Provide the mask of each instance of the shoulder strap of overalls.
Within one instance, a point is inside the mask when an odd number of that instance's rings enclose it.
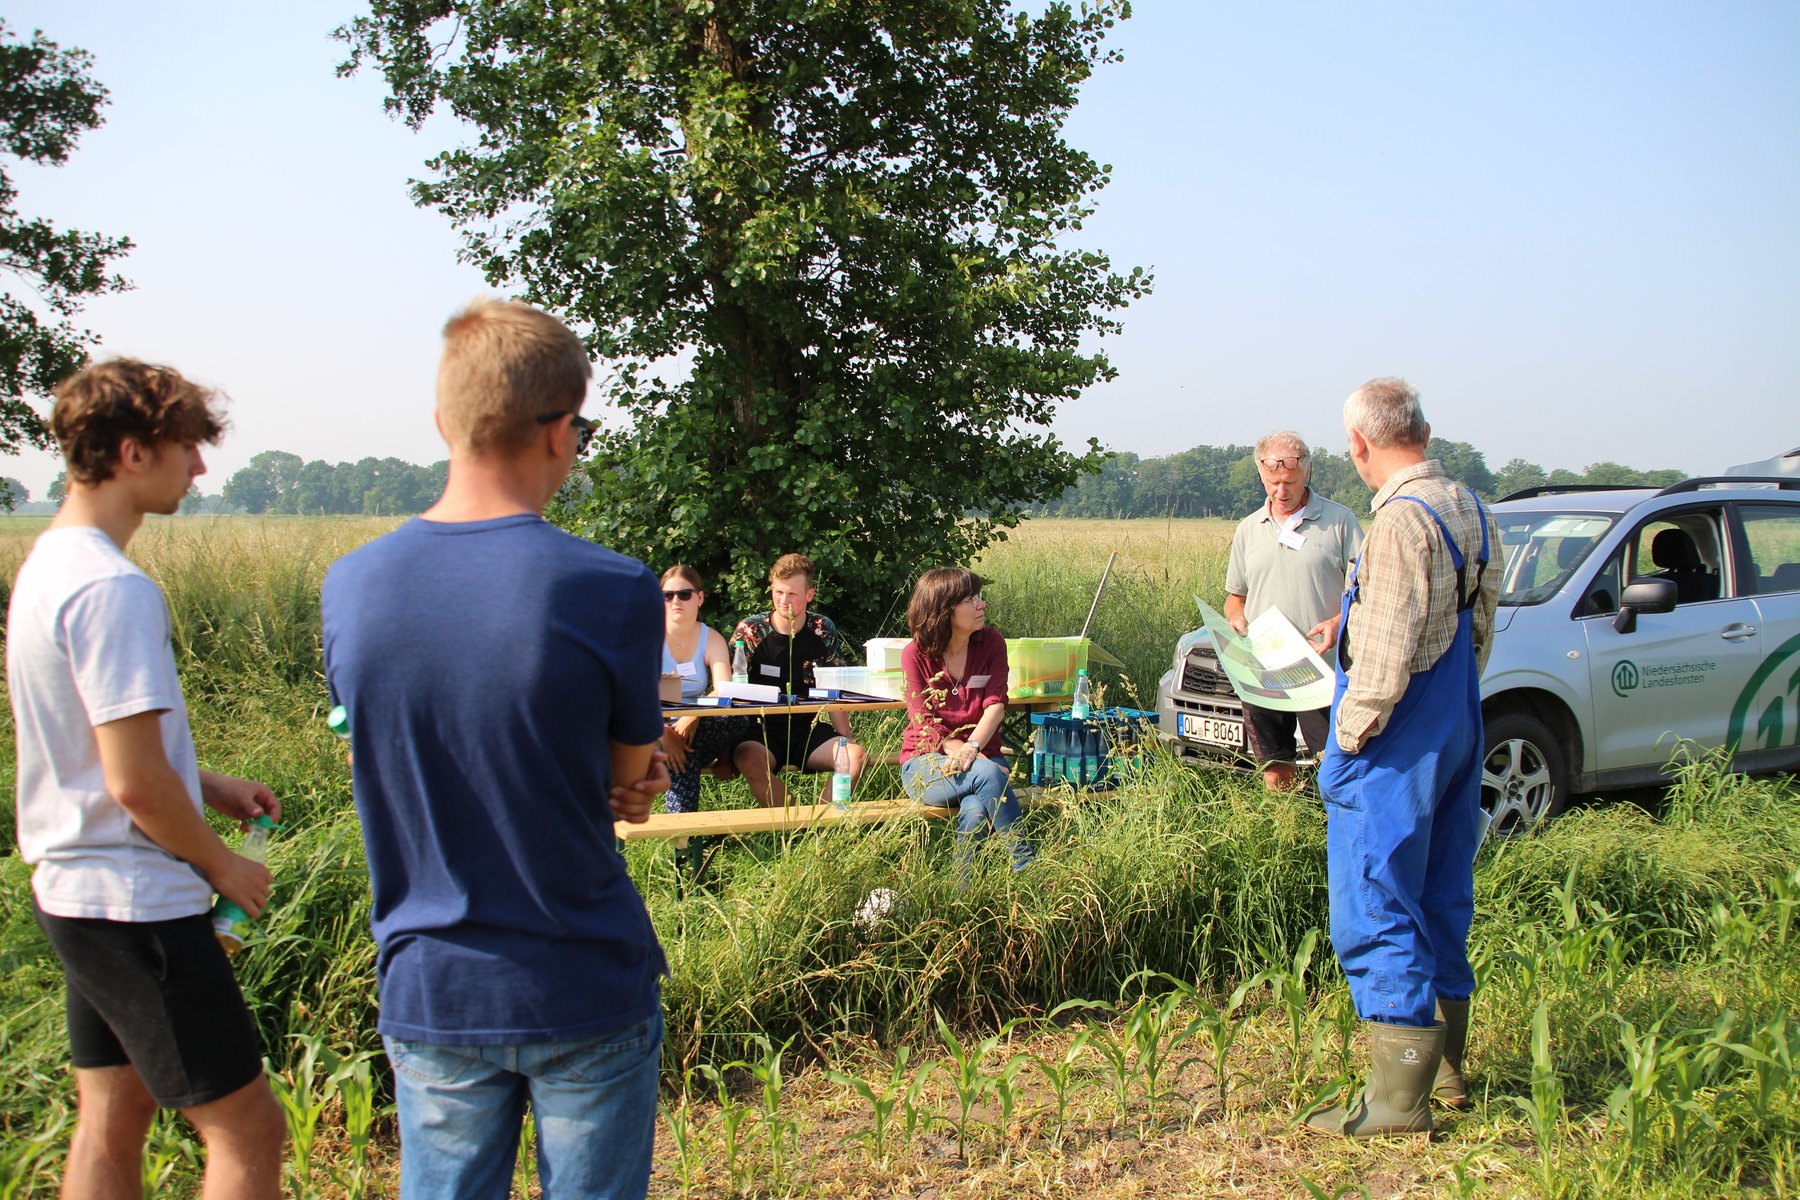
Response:
[[[1478,497],[1469,491],[1470,497],[1476,504],[1481,537],[1474,589],[1468,588],[1464,575],[1466,560],[1443,519],[1432,506],[1418,497],[1409,495],[1390,496],[1389,503],[1395,500],[1410,500],[1426,510],[1439,526],[1450,549],[1458,581],[1458,613],[1472,607],[1479,595],[1489,558],[1489,544],[1486,513]]]

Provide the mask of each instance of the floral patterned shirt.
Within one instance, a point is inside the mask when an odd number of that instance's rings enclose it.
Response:
[[[792,636],[778,632],[769,612],[748,617],[738,623],[732,637],[745,643],[749,661],[750,683],[776,685],[785,693],[805,694],[814,684],[814,667],[819,666],[845,666],[854,664],[852,648],[830,619],[819,613],[807,611],[799,628]]]

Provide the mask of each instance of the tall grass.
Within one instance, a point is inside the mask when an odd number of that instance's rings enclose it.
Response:
[[[878,1131],[853,1143],[879,1164],[894,1162],[948,1116],[970,1161],[1004,1163],[1016,1152],[1061,1154],[1067,1130],[1094,1118],[1159,1138],[1193,1060],[1213,1072],[1203,1110],[1236,1121],[1270,1110],[1285,1120],[1354,1061],[1325,929],[1324,822],[1316,799],[1265,796],[1253,779],[1152,757],[1141,775],[1113,794],[1061,797],[1028,811],[1022,829],[1039,849],[1033,868],[1015,876],[998,847],[983,851],[966,883],[953,867],[950,830],[925,823],[741,839],[716,854],[705,887],[688,886],[666,846],[634,843],[627,855],[668,953],[665,1133],[678,1135],[681,1177],[700,1194],[730,1132],[731,1179],[756,1192],[777,1167],[789,1194],[806,1195],[819,1165],[792,1106],[807,1063],[833,1066],[846,1104],[881,1105]],[[1800,796],[1788,780],[1745,781],[1702,759],[1685,770],[1658,817],[1622,804],[1579,809],[1539,836],[1488,844],[1477,864],[1476,993],[1471,1052],[1478,1113],[1456,1169],[1460,1195],[1487,1170],[1524,1195],[1674,1195],[1706,1192],[1711,1181],[1793,1195],[1800,1124],[1793,1061],[1800,1048]],[[341,745],[323,729],[316,587],[331,559],[392,523],[341,520],[151,522],[132,548],[167,590],[203,762],[269,781],[284,798],[286,827],[271,849],[278,891],[237,964],[277,1077],[302,1118],[321,1104],[317,1139],[333,1170],[292,1174],[304,1192],[379,1194],[387,1081],[379,1058],[368,893]],[[1229,522],[1032,522],[981,562],[995,623],[1018,636],[1075,633],[1111,549],[1121,554],[1092,634],[1128,666],[1110,684],[1145,706],[1199,595],[1220,597]],[[56,967],[31,918],[26,868],[10,854],[0,860],[0,1192],[55,1176],[72,1107]],[[929,1059],[951,1043],[989,1065],[960,1100],[943,1091],[956,1074]],[[172,1195],[193,1190],[190,1144],[168,1131],[159,1162]],[[902,897],[885,918],[858,922],[857,904],[878,885]],[[0,577],[9,579],[28,539],[0,521]],[[1011,1128],[1039,1079],[1041,1144]],[[1011,1049],[991,1039],[1021,1017],[1046,1040]],[[12,795],[11,717],[0,735],[0,784]],[[1353,1173],[1368,1161],[1346,1148],[1319,1167]],[[864,794],[898,793],[891,768],[872,774]],[[878,744],[898,741],[892,721],[863,731]],[[744,802],[736,783],[714,801]]]

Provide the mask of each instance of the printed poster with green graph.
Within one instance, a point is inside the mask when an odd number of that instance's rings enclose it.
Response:
[[[1277,610],[1269,609],[1249,624],[1246,635],[1238,635],[1224,616],[1196,596],[1196,601],[1224,673],[1236,693],[1245,703],[1282,711],[1307,711],[1330,707],[1334,682],[1332,670],[1291,622]]]

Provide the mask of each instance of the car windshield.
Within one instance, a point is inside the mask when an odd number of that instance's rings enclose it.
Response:
[[[1496,514],[1506,555],[1499,604],[1524,606],[1542,603],[1557,594],[1618,517],[1608,514],[1540,511]]]

